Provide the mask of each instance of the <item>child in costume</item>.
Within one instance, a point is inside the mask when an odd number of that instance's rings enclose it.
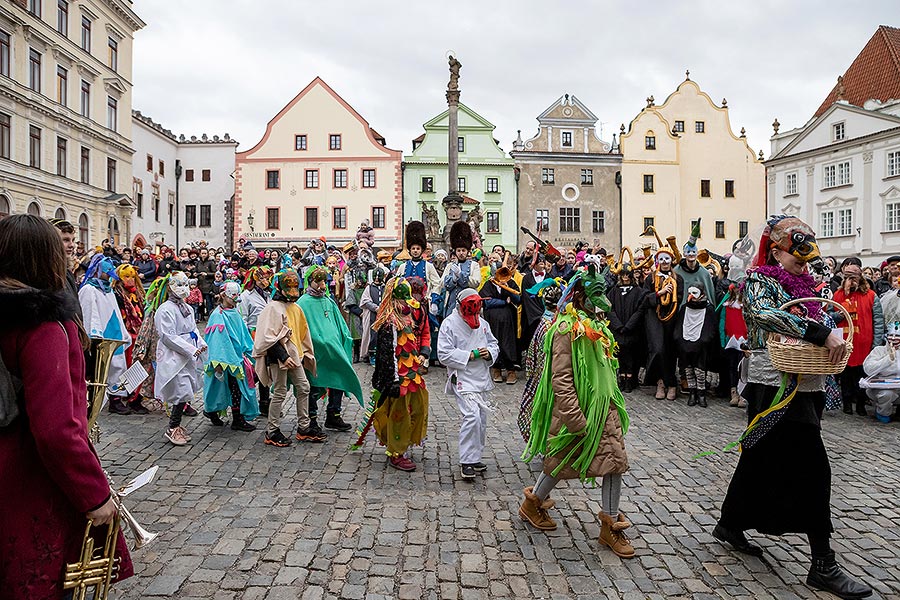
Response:
[[[629,423],[623,396],[617,385],[615,344],[602,313],[609,310],[609,303],[605,296],[605,280],[594,263],[586,270],[576,271],[560,301],[560,311],[547,333],[545,344],[546,360],[534,403],[530,439],[524,457],[528,462],[537,454],[543,454],[543,471],[534,486],[524,489],[525,498],[519,510],[520,517],[539,529],[551,530],[557,527],[547,511],[555,504],[547,497],[560,479],[577,479],[590,483],[602,476],[601,528],[599,540],[621,558],[634,557],[634,550],[623,531],[631,525],[619,511],[622,474],[629,469],[624,439]]]
[[[154,321],[158,337],[155,377],[155,389],[158,397],[170,407],[170,417],[165,436],[173,445],[186,445],[192,439],[181,426],[182,417],[189,402],[201,388],[199,373],[202,362],[201,355],[208,348],[197,329],[193,310],[185,301],[190,291],[189,279],[184,272],[176,271],[169,276],[166,282],[167,298],[154,313]]]
[[[679,363],[684,370],[689,392],[688,406],[707,407],[706,392],[706,374],[707,354],[716,337],[717,323],[714,309],[708,302],[704,292],[696,286],[692,286],[687,289],[684,303],[676,316],[674,334],[675,345],[678,351]]]
[[[117,278],[113,279],[111,285],[115,295],[126,329],[131,337],[131,345],[125,350],[126,366],[130,368],[134,360],[133,352],[136,345],[137,338],[143,323],[144,315],[144,290],[140,282],[137,269],[129,264],[122,264],[116,268]],[[141,393],[139,388],[128,400],[127,406],[133,414],[149,414],[149,410],[141,404]]]
[[[341,401],[344,392],[355,396],[362,407],[362,392],[360,383],[352,364],[353,340],[337,304],[327,293],[327,269],[313,266],[306,274],[305,292],[297,302],[306,317],[318,370],[306,373],[311,387],[308,393],[309,405],[310,429],[321,433],[317,420],[317,401],[328,391],[329,398],[326,413],[325,428],[338,431],[349,431],[353,427],[343,421]]]
[[[276,275],[274,284],[275,292],[272,299],[259,314],[252,356],[256,360],[255,369],[261,385],[272,386],[265,443],[278,447],[288,447],[292,441],[281,432],[282,406],[286,397],[289,378],[295,388],[296,408],[298,424],[296,440],[321,443],[327,438],[324,434],[311,431],[308,407],[309,382],[305,370],[316,373],[316,362],[308,324],[302,309],[296,302],[300,296],[300,277],[294,269],[284,269]]]
[[[389,272],[379,264],[369,271],[369,282],[360,300],[360,306],[363,310],[362,319],[362,334],[360,350],[362,358],[374,366],[375,358],[375,339],[372,328],[380,304],[383,296],[385,281]]]
[[[544,340],[548,329],[557,313],[557,305],[562,293],[560,281],[546,277],[543,281],[534,285],[526,290],[528,294],[536,296],[544,308],[543,314],[534,331],[525,354],[525,384],[517,423],[525,443],[529,442],[533,402],[545,362]]]
[[[236,308],[241,293],[239,284],[228,281],[219,297],[219,306],[210,314],[205,332],[205,340],[209,347],[209,356],[204,371],[204,414],[216,426],[224,425],[219,413],[226,413],[228,406],[232,408],[231,430],[250,432],[256,429],[251,422],[259,414],[253,372],[249,358],[253,349],[253,340],[246,325]]]
[[[748,331],[743,315],[743,302],[736,285],[732,284],[722,302],[719,324],[720,345],[723,349],[722,359],[725,363],[722,373],[730,387],[730,406],[742,408],[747,408],[747,401],[739,395],[738,389],[740,361],[743,357],[742,345],[746,345],[747,341]]]
[[[245,278],[242,291],[239,298],[238,309],[250,332],[251,338],[255,339],[258,317],[270,300],[271,284],[273,272],[269,266],[258,266],[249,269]],[[270,389],[266,386],[258,384],[257,388],[259,393],[259,407],[261,414],[267,415],[270,401]]]
[[[886,328],[887,332],[885,344],[873,348],[865,360],[863,366],[866,376],[883,379],[892,378],[900,378],[900,321],[894,321],[887,324]],[[895,411],[895,406],[900,404],[900,385],[893,389],[877,388],[866,388],[866,394],[872,400],[875,407],[875,418],[882,423],[889,423]]]
[[[490,411],[487,399],[488,393],[494,386],[488,371],[499,351],[499,344],[490,331],[490,327],[481,316],[482,299],[474,288],[467,288],[458,293],[457,300],[457,309],[444,319],[439,332],[437,348],[439,361],[446,366],[448,377],[445,392],[454,394],[462,417],[459,436],[459,461],[463,479],[474,479],[476,471],[483,472],[486,468],[481,459],[485,443],[487,422]]]
[[[430,335],[423,307],[413,298],[410,284],[402,277],[394,277],[387,284],[374,326],[378,336],[375,368],[372,379],[372,384],[378,395],[371,422],[379,441],[385,446],[389,464],[398,470],[413,471],[417,466],[406,454],[412,445],[422,443],[427,429],[428,407],[428,394],[420,370],[427,361],[430,350]]]

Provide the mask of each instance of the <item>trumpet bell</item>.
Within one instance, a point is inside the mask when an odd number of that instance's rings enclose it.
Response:
[[[159,534],[155,532],[151,532],[142,527],[138,521],[133,516],[124,505],[120,503],[119,508],[120,517],[127,526],[131,532],[135,549],[141,548],[152,542]]]

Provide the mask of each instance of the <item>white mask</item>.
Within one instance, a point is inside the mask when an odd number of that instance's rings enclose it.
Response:
[[[184,300],[190,294],[190,281],[185,273],[179,271],[172,274],[169,280],[168,286],[169,292],[171,295],[178,299]]]
[[[233,301],[236,302],[240,302],[239,297],[241,292],[240,285],[235,282],[230,281],[225,283],[222,293]]]

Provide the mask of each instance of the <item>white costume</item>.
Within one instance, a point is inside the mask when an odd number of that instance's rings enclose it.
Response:
[[[886,344],[873,348],[864,361],[863,366],[864,372],[870,377],[876,377],[881,379],[900,378],[900,348],[892,351],[889,340]],[[881,420],[891,417],[894,411],[894,406],[900,403],[900,387],[895,389],[881,388],[867,388],[866,393],[873,402],[876,410],[876,416]],[[891,326],[889,325],[889,336]]]
[[[114,353],[111,361],[107,379],[109,386],[109,395],[123,397],[128,395],[124,390],[113,391],[112,387],[121,381],[127,368],[125,351],[132,343],[131,337],[124,324],[115,296],[112,291],[106,292],[88,282],[79,291],[78,295],[82,310],[85,329],[89,337],[97,339],[111,339],[124,341],[125,345],[118,347]]]
[[[206,362],[203,356],[195,357],[196,351],[201,348],[205,350],[206,346],[197,329],[193,309],[182,301],[169,299],[158,308],[154,316],[154,322],[158,334],[157,359],[155,374],[155,389],[158,396],[170,405],[189,402],[202,387],[200,368]]]
[[[439,331],[437,351],[440,362],[447,367],[448,380],[444,391],[454,393],[462,418],[459,437],[459,461],[461,465],[473,465],[480,462],[485,443],[487,420],[490,410],[487,400],[487,392],[494,388],[489,370],[499,354],[499,343],[491,332],[489,324],[478,315],[478,327],[473,329],[456,308],[443,322]],[[479,358],[471,359],[472,350],[486,347],[490,355],[490,361]],[[470,288],[460,293],[460,301],[478,293]]]
[[[257,322],[259,315],[268,303],[269,299],[268,293],[260,293],[259,288],[255,286],[253,289],[246,289],[241,293],[239,298],[238,309],[247,326],[251,333],[255,333]]]

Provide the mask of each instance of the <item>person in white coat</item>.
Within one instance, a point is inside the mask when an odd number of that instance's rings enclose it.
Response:
[[[499,353],[499,345],[488,324],[481,316],[482,299],[476,290],[469,288],[461,291],[458,297],[458,307],[443,322],[439,334],[437,351],[440,362],[446,366],[448,378],[445,392],[454,394],[462,417],[459,438],[459,459],[462,477],[469,480],[474,479],[476,472],[483,472],[487,468],[481,461],[486,439],[487,422],[490,410],[487,396],[493,385],[489,370]]]
[[[205,362],[201,357],[207,347],[197,328],[193,310],[185,301],[190,290],[190,281],[185,273],[177,271],[170,275],[167,284],[168,297],[155,312],[154,321],[158,336],[155,376],[155,389],[158,397],[170,407],[170,420],[164,436],[173,444],[180,446],[189,443],[190,437],[180,425],[187,404],[202,387],[200,368]]]
[[[250,268],[245,277],[243,288],[239,298],[238,309],[246,324],[253,339],[255,339],[258,320],[259,316],[270,300],[272,279],[274,275],[273,270],[267,266],[259,266]],[[270,403],[270,389],[259,382],[257,386],[259,394],[259,407],[261,415],[267,415]]]
[[[886,343],[872,349],[864,361],[863,366],[864,371],[869,378],[888,379],[900,379],[900,321],[886,322]],[[866,389],[867,396],[872,400],[875,407],[875,418],[882,423],[890,423],[895,409],[895,405],[900,404],[900,385],[896,388],[878,388],[870,387]]]

